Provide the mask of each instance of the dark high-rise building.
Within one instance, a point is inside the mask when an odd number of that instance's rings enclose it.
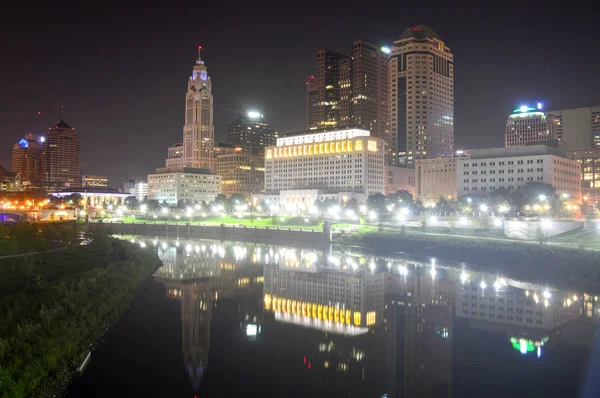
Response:
[[[307,129],[317,127],[318,123],[319,115],[319,108],[317,107],[318,101],[317,95],[318,93],[316,79],[314,75],[311,75],[307,81],[306,84],[307,93],[306,102]]]
[[[328,50],[319,50],[317,54],[317,66],[316,85],[310,79],[307,83],[307,113],[308,127],[329,127],[333,126],[344,127],[350,126],[363,128],[369,130],[372,136],[387,139],[389,119],[388,88],[388,49],[378,47],[364,41],[355,41],[349,56]],[[310,102],[316,97],[316,107],[318,111],[312,116]]]
[[[336,126],[340,125],[341,80],[341,73],[344,62],[349,56],[326,49],[317,51],[317,69],[316,80],[318,117],[317,124],[318,127]]]
[[[13,146],[12,157],[12,172],[20,173],[23,182],[29,186],[36,186],[39,184],[42,177],[42,160],[43,144],[45,141],[45,137],[33,135],[30,133]]]
[[[245,115],[239,115],[232,123],[228,125],[228,130],[227,143],[234,146],[242,148],[242,151],[248,154],[259,156],[263,156],[265,147],[275,145],[276,134],[264,120],[263,115],[257,112],[251,111]]]
[[[80,147],[78,135],[72,127],[67,124],[61,119],[59,123],[49,129],[49,133],[46,136],[43,150],[42,167],[45,182],[49,189],[54,190],[69,187],[79,187],[81,182],[80,167]]]

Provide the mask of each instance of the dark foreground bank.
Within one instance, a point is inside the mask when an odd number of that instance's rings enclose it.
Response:
[[[74,370],[83,359],[94,342],[130,303],[137,290],[150,276],[160,263],[154,252],[125,241],[115,240],[104,236],[97,239],[90,245],[78,248],[73,252],[63,252],[54,261],[65,265],[61,274],[54,273],[52,278],[44,278],[43,267],[31,273],[26,284],[17,291],[0,298],[0,393],[0,397],[16,397],[51,396],[60,392],[60,388],[68,382]],[[78,269],[78,262],[73,262],[74,258],[85,258],[87,262]],[[0,263],[0,268],[7,265]]]

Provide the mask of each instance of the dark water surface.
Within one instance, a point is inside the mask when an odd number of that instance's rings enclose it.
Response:
[[[173,242],[147,240],[141,244],[155,247],[164,264],[136,297],[132,305],[93,352],[88,369],[68,388],[67,397],[478,397],[583,397],[587,380],[595,380],[600,370],[588,363],[600,354],[593,354],[599,315],[596,296],[590,293],[554,289],[550,286],[504,278],[500,273],[484,273],[445,266],[441,260],[390,259],[352,251],[302,249],[287,247],[205,241]]]

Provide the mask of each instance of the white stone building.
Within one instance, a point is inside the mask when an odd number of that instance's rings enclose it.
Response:
[[[475,149],[470,151],[470,158],[458,158],[456,172],[456,183],[458,196],[473,194],[485,194],[496,189],[504,188],[508,190],[522,189],[528,182],[537,182],[549,184],[555,187],[558,195],[567,194],[572,198],[578,201],[581,191],[581,165],[576,161],[567,159],[564,153],[558,149],[544,145],[531,145],[531,146],[485,149]]]
[[[382,140],[369,135],[369,131],[360,129],[346,129],[320,133],[278,138],[275,146],[267,147],[265,151],[265,194],[277,200],[283,197],[281,204],[310,205],[317,199],[321,200],[326,195],[333,195],[340,200],[354,198],[361,202],[365,202],[368,196],[377,193],[384,193],[384,144]]]
[[[181,200],[188,202],[200,202],[204,201],[208,203],[213,200],[218,195],[222,193],[221,184],[221,176],[213,174],[207,169],[201,169],[184,167],[182,168],[161,168],[157,169],[155,174],[148,175],[148,200],[156,200],[171,205],[175,205]]]

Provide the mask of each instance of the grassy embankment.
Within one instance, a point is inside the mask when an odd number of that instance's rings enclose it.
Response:
[[[398,252],[404,252],[433,257],[443,260],[468,263],[469,268],[491,272],[502,272],[509,277],[551,284],[558,287],[568,281],[570,286],[575,284],[583,289],[596,292],[600,292],[600,252],[595,251],[533,243],[527,243],[516,241],[502,241],[418,234],[385,230],[365,233],[347,233],[336,238],[336,243],[364,246],[375,250],[382,255],[391,255]]]
[[[45,253],[31,260],[23,257],[1,260],[0,266],[0,398],[14,397],[51,396],[70,379],[72,372],[82,360],[92,344],[129,304],[138,288],[155,270],[159,261],[155,253],[128,242],[114,240],[105,235],[97,237],[89,246],[79,246],[59,252]]]
[[[173,223],[189,223],[193,225],[222,225],[220,224],[240,226],[266,228],[285,228],[309,230],[322,230],[322,225],[323,221],[316,218],[309,218],[294,216],[260,217],[261,216],[249,217],[239,217],[228,215],[223,216],[210,216],[202,217],[200,216],[189,219],[183,217],[179,219],[172,217],[147,218],[123,217],[118,220],[127,223],[140,223],[144,222],[149,223],[162,223],[166,222]],[[334,223],[331,228],[345,228],[353,224],[343,223]],[[107,222],[111,220],[106,218],[102,221]]]

